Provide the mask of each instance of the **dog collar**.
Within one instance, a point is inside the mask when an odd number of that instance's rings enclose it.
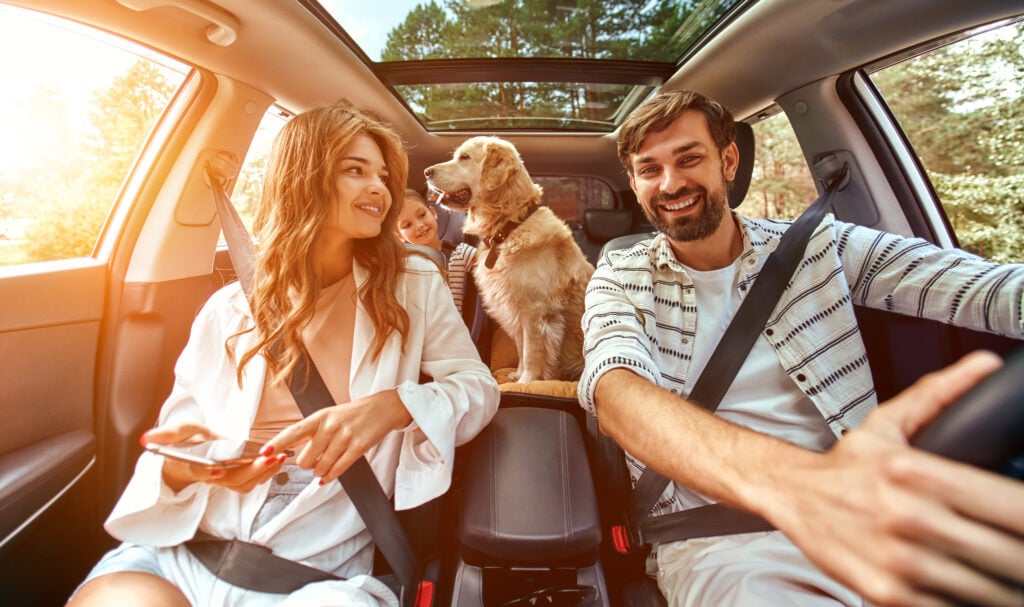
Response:
[[[539,209],[539,203],[533,203],[528,212],[521,222],[507,221],[494,236],[483,239],[483,243],[489,247],[489,251],[485,261],[485,267],[492,270],[500,252],[500,245],[505,241],[512,231],[526,221],[533,213]]]

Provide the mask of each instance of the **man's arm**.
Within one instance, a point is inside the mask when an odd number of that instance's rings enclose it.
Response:
[[[756,512],[777,526],[819,567],[878,605],[951,605],[950,599],[985,605],[1022,605],[1022,597],[1017,589],[1024,581],[1024,517],[1019,516],[1024,500],[1024,484],[909,448],[908,439],[969,387],[996,368],[999,360],[991,354],[974,354],[945,370],[929,375],[870,415],[865,423],[845,437],[828,453],[814,453],[723,421],[622,368],[606,372],[594,389],[601,427],[626,450],[670,478],[721,501]]]
[[[879,231],[860,225],[836,222],[840,258],[849,284],[853,303],[869,307],[932,320],[970,329],[1024,339],[1024,265],[995,263],[957,249],[942,249],[920,238],[908,238]]]

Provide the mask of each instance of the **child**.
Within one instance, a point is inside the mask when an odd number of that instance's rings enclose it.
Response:
[[[438,234],[437,213],[436,209],[428,205],[424,196],[414,189],[406,189],[403,207],[398,219],[398,233],[405,242],[429,247],[441,252],[446,260],[447,280],[457,308],[462,311],[466,279],[466,273],[471,271],[477,248],[463,242],[456,244],[441,240]]]

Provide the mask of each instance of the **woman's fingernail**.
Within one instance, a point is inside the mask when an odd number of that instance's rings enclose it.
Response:
[[[320,486],[324,486],[326,483],[326,482],[323,478],[319,479],[319,484]]]
[[[259,451],[259,455],[266,457],[268,457],[273,453],[275,449],[274,449],[273,445],[266,445]]]
[[[216,468],[211,471],[211,477],[215,478],[219,478],[223,476],[224,474],[224,470],[222,469]]]
[[[285,453],[281,453],[276,458],[278,463],[283,463],[287,459],[287,455]]]
[[[275,464],[278,463],[276,458],[268,458],[270,457],[266,458],[264,464],[266,467],[270,467]]]

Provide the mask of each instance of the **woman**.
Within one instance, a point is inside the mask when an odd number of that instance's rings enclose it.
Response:
[[[104,527],[125,543],[105,556],[72,598],[70,605],[370,605],[398,603],[393,593],[371,576],[373,540],[336,477],[363,454],[399,510],[414,507],[448,490],[455,446],[471,439],[493,416],[498,400],[497,387],[477,353],[433,263],[407,253],[393,236],[408,164],[400,139],[390,128],[362,112],[334,105],[296,116],[283,128],[272,149],[255,226],[260,246],[250,303],[235,282],[215,293],[199,313],[189,341],[177,363],[175,387],[161,410],[158,426],[143,436],[144,442],[168,443],[217,436],[266,442],[260,456],[250,465],[224,470],[207,469],[144,452],[126,489]],[[277,555],[348,579],[314,582],[288,594],[259,592],[228,584],[206,569],[183,544],[198,532],[267,546]],[[309,352],[336,403],[303,420],[286,384],[304,350]],[[421,372],[434,380],[418,385]]]
[[[425,197],[414,189],[406,189],[403,208],[398,220],[398,234],[406,242],[431,248],[441,252],[445,258],[448,283],[457,308],[462,310],[466,279],[466,273],[471,271],[472,265],[477,249],[464,242],[456,244],[441,240],[438,233],[437,209],[427,204]]]

